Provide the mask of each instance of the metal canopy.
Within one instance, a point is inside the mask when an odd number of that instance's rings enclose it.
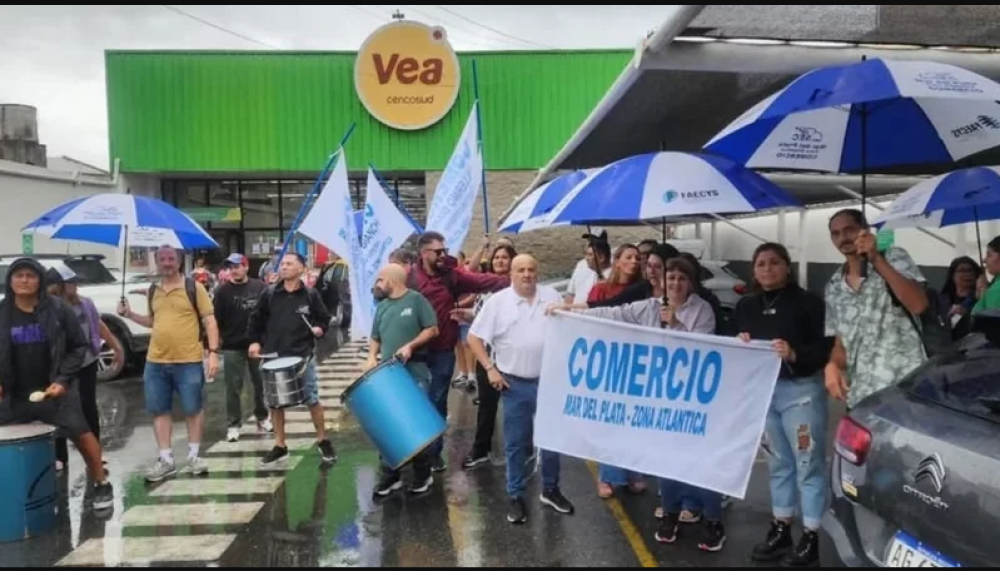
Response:
[[[694,152],[745,110],[784,86],[800,74],[818,67],[860,61],[863,56],[938,61],[961,66],[1000,81],[1000,58],[994,49],[970,46],[1000,46],[1000,30],[990,22],[1000,21],[999,6],[727,6],[676,5],[660,29],[638,48],[635,57],[587,119],[522,195],[565,170],[602,166],[628,156],[662,150]],[[860,191],[859,176],[787,173],[766,174],[809,206],[841,202],[847,198],[840,187]],[[868,179],[868,196],[875,198],[898,194],[922,180],[914,175],[935,175],[956,168],[953,164],[911,166],[875,172]],[[963,161],[961,166],[1000,164],[1000,150],[992,150]]]

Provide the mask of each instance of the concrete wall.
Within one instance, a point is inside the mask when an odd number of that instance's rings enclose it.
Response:
[[[79,197],[115,191],[114,187],[106,185],[75,184],[71,181],[15,175],[0,170],[0,200],[4,206],[0,210],[0,254],[17,254],[22,252],[22,237],[21,228],[44,213],[60,204]],[[116,255],[116,249],[77,242],[50,240],[42,236],[34,236],[34,251],[39,254],[44,253],[101,254],[111,257]]]
[[[534,231],[513,237],[518,253],[530,253],[541,261],[540,271],[543,277],[570,273],[582,255],[585,244],[581,237],[585,230],[579,226],[566,229]],[[491,225],[495,225],[497,219],[533,180],[536,173],[528,171],[494,171],[487,174],[487,183],[490,199]],[[461,250],[469,254],[479,247],[484,231],[483,203],[480,199],[476,204],[472,226],[466,243],[459,248],[454,245],[447,245],[454,252]],[[614,243],[637,242],[647,238],[661,239],[663,232],[650,228],[614,228],[608,230]],[[441,176],[441,172],[427,172],[426,177],[427,199],[429,205]]]

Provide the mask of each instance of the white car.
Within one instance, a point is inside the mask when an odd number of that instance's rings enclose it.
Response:
[[[90,255],[29,255],[47,268],[63,266],[72,270],[80,279],[79,293],[93,300],[103,320],[125,349],[126,353],[125,365],[145,355],[149,344],[150,330],[117,316],[117,306],[122,295],[122,283],[103,265],[104,256]],[[102,382],[117,379],[123,372],[124,366],[115,367],[114,354],[103,341],[98,363],[98,380]],[[129,281],[126,292],[130,305],[138,311],[147,306],[146,293],[149,282],[138,288],[139,282]],[[0,298],[5,292],[8,268],[15,260],[24,256],[0,256]]]

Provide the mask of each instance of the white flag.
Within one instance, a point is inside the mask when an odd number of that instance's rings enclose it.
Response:
[[[367,200],[364,210],[363,232],[360,241],[361,257],[351,270],[358,274],[360,283],[358,292],[353,301],[352,325],[356,323],[370,332],[374,322],[375,302],[372,292],[378,273],[388,262],[389,255],[395,250],[402,246],[415,230],[410,220],[403,214],[386,194],[373,170],[369,170],[367,186]]]
[[[456,251],[463,246],[470,228],[475,202],[479,196],[483,175],[483,163],[478,146],[478,102],[473,107],[464,131],[435,191],[428,215],[427,230],[441,233],[445,238],[445,245]]]
[[[370,328],[354,322],[354,316],[358,313],[356,300],[361,290],[360,276],[357,267],[358,261],[362,259],[360,241],[355,223],[353,206],[350,195],[346,155],[342,148],[336,165],[328,181],[298,231],[337,254],[347,262],[349,270],[349,285],[353,302],[351,334],[353,340],[365,339],[370,333]]]
[[[298,229],[298,231],[337,254],[353,266],[351,236],[357,235],[353,219],[353,207],[350,194],[346,155],[341,148],[334,168],[326,184]]]

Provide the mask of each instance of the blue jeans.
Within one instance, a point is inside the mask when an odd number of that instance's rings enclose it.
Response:
[[[599,476],[600,482],[616,487],[623,487],[628,485],[633,482],[642,480],[642,475],[622,468],[603,464],[599,464]]]
[[[828,414],[828,398],[822,377],[806,380],[779,380],[773,397],[766,424],[766,432],[772,453],[769,463],[773,515],[781,520],[795,517],[797,505],[801,502],[804,526],[811,530],[818,530],[827,504],[828,478],[825,455]]]
[[[427,363],[431,373],[429,396],[432,402],[445,420],[448,416],[448,398],[456,362],[455,350],[445,352],[430,352],[427,357]],[[427,452],[430,458],[437,458],[442,455],[444,448],[444,438],[442,437],[429,448]]]
[[[504,378],[511,387],[502,392],[504,433],[507,470],[507,492],[511,499],[522,499],[528,479],[526,463],[533,453],[534,448],[533,439],[534,421],[537,408],[538,386],[538,379],[525,379],[505,374]],[[544,491],[557,490],[560,483],[561,461],[559,454],[542,451],[540,459]]]
[[[719,493],[672,480],[660,479],[659,486],[661,497],[661,505],[665,514],[680,514],[688,505],[690,501],[702,507],[702,516],[709,521],[721,521],[723,516],[722,497]]]
[[[144,371],[144,391],[147,410],[153,417],[170,415],[173,405],[173,396],[175,392],[179,395],[183,414],[187,417],[199,416],[203,409],[204,400],[205,372],[203,363],[179,364],[160,364],[147,362]]]

